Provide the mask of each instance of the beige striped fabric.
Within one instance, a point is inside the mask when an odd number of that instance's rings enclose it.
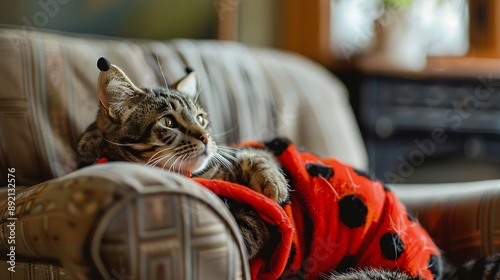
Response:
[[[167,81],[173,83],[183,76],[185,67],[189,66],[197,71],[201,87],[200,100],[209,113],[218,142],[232,143],[249,139],[265,140],[278,135],[284,135],[292,139],[297,145],[319,154],[337,157],[360,168],[367,168],[366,153],[347,96],[346,89],[326,70],[311,62],[297,56],[269,50],[250,48],[232,42],[176,40],[167,42],[129,40],[79,36],[46,32],[37,32],[5,27],[0,29],[0,123],[0,168],[16,167],[19,183],[30,185],[69,173],[76,168],[75,148],[79,135],[94,120],[98,105],[96,84],[98,72],[95,61],[102,55],[123,69],[136,84],[142,86],[164,86],[164,80],[160,66]],[[0,180],[5,181],[2,172]]]

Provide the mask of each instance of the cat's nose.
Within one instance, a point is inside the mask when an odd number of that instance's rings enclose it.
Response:
[[[207,144],[209,139],[209,135],[207,133],[203,133],[199,135],[198,138],[202,143]]]

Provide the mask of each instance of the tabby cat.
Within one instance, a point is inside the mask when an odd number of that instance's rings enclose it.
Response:
[[[105,58],[99,58],[98,67],[101,71],[98,82],[98,93],[100,104],[96,121],[89,126],[80,138],[77,149],[80,159],[80,167],[91,165],[104,158],[110,161],[121,161],[138,162],[175,172],[211,179],[219,179],[242,184],[280,203],[286,200],[288,196],[287,181],[272,153],[262,149],[243,148],[239,149],[217,146],[210,132],[210,123],[204,110],[196,101],[198,92],[195,73],[187,69],[187,75],[174,85],[167,88],[139,88],[116,66],[110,64]],[[227,203],[241,230],[249,258],[256,256],[270,237],[270,229],[254,210],[231,203]],[[324,276],[330,279],[412,279],[403,273],[373,269],[368,269]],[[489,279],[499,279],[498,266],[500,259],[496,257],[491,268],[496,270],[496,277],[491,275]],[[460,278],[463,272],[450,270],[450,279],[477,279],[475,278]]]
[[[140,88],[134,85],[121,69],[109,63],[104,57],[98,60],[98,67],[101,71],[98,82],[98,93],[100,104],[96,121],[90,125],[82,135],[78,143],[79,167],[93,164],[102,158],[112,161],[121,161],[138,162],[183,174],[189,173],[194,176],[240,183],[280,203],[288,197],[287,182],[272,154],[260,149],[233,149],[226,147],[218,147],[210,133],[210,123],[205,112],[196,101],[197,83],[195,73],[190,71],[184,78],[169,88]],[[250,258],[256,255],[268,239],[267,225],[253,210],[228,203],[241,229]],[[254,232],[261,233],[254,236]]]

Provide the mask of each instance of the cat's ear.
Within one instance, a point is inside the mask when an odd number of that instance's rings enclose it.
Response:
[[[98,93],[100,102],[103,107],[114,120],[123,112],[138,103],[138,102],[145,93],[145,92],[137,87],[126,75],[122,70],[115,65],[113,65],[105,58],[101,57],[97,62],[97,66],[101,71],[98,80]]]
[[[179,81],[175,87],[176,89],[177,90],[187,95],[191,98],[195,97],[197,93],[197,78],[195,73],[192,69],[188,68],[186,68],[187,75]]]

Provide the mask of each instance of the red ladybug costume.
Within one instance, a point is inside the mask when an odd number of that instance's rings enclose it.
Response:
[[[439,279],[441,275],[441,259],[439,250],[425,231],[409,214],[393,192],[381,183],[370,179],[366,174],[336,160],[331,158],[322,158],[306,152],[299,152],[291,142],[286,139],[278,138],[266,143],[256,142],[247,142],[240,145],[271,149],[288,177],[291,189],[289,202],[282,206],[246,187],[223,181],[192,178],[220,196],[251,205],[266,221],[275,226],[279,235],[276,242],[268,246],[273,248],[272,253],[256,257],[250,264],[252,279],[316,279],[333,271],[341,272],[351,268],[355,269],[369,267],[399,270],[406,273],[410,276],[425,279]]]
[[[441,275],[439,250],[425,231],[409,214],[393,192],[381,183],[370,179],[366,174],[332,158],[322,158],[306,152],[299,152],[291,142],[286,139],[276,139],[266,143],[254,142],[244,142],[240,145],[267,148],[273,151],[288,178],[291,187],[290,202],[281,207],[284,211],[279,211],[276,203],[263,203],[269,199],[257,196],[250,189],[237,186],[229,187],[227,182],[208,182],[209,180],[195,179],[220,195],[236,199],[243,193],[252,192],[248,195],[241,195],[239,201],[253,205],[265,220],[276,225],[281,234],[281,240],[270,258],[259,257],[251,262],[252,279],[315,279],[332,271],[342,272],[350,268],[361,268],[365,267],[395,269],[406,273],[410,276],[425,279],[437,279]]]

